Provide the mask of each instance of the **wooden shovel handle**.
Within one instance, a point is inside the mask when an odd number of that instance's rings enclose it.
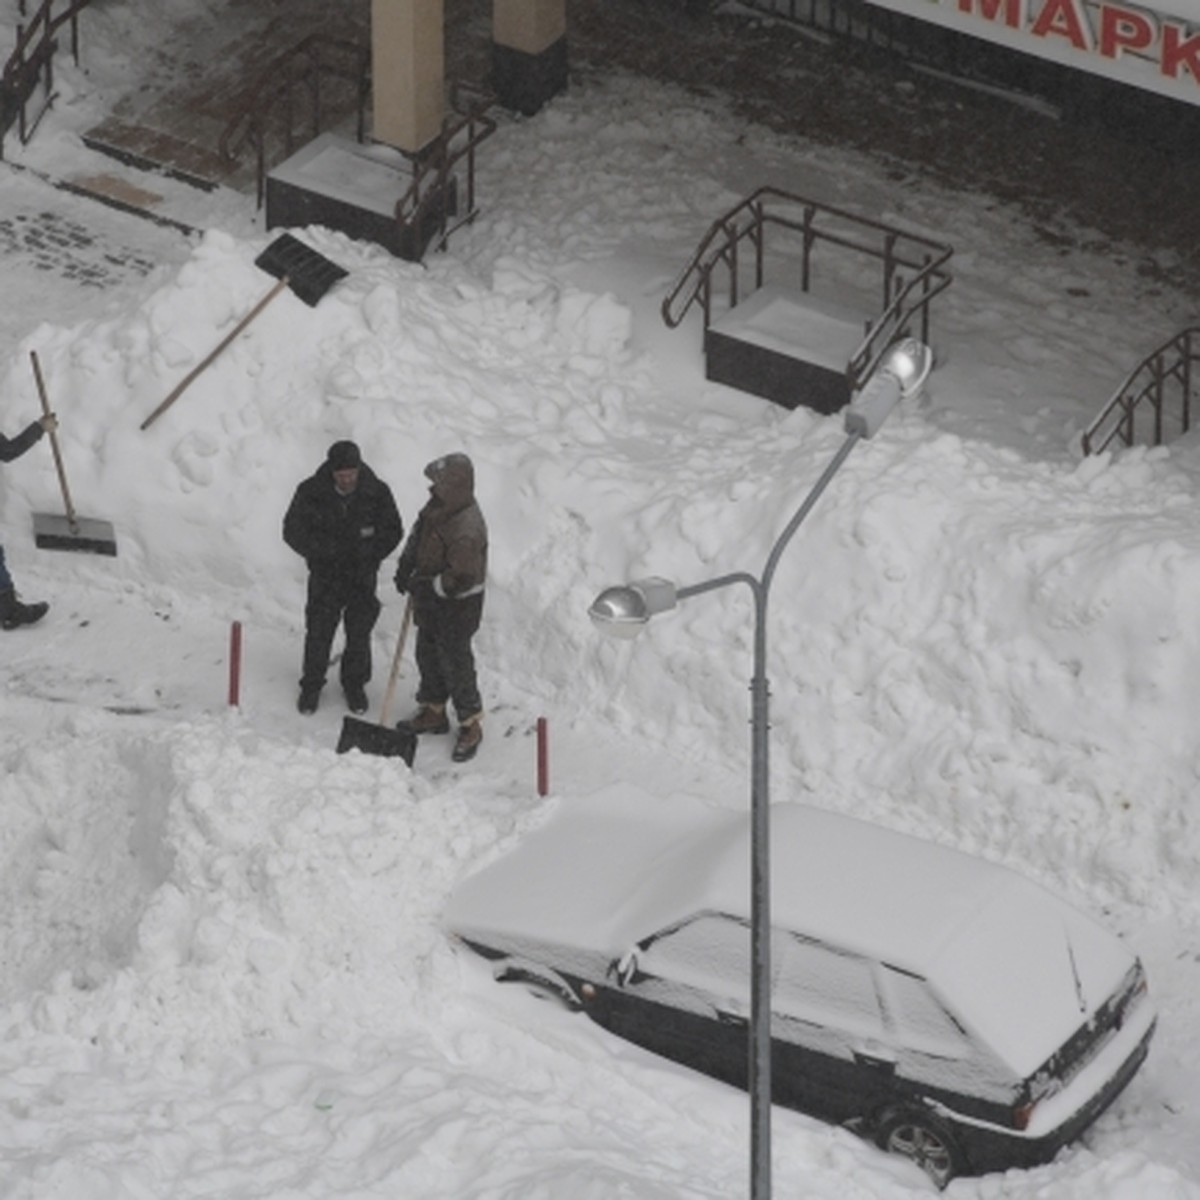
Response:
[[[172,391],[140,425],[140,429],[144,431],[164,412],[173,404],[199,375],[210,366],[219,355],[281,291],[287,287],[290,281],[285,275],[275,285],[208,355],[180,381]]]
[[[77,523],[67,481],[61,452],[56,432],[51,428],[49,435],[55,464],[69,526],[74,529]],[[38,357],[36,351],[30,351],[30,357],[43,413],[47,417],[52,416]]]
[[[412,618],[413,601],[410,593],[407,600],[402,620],[401,630],[393,660],[379,719],[379,724],[386,727],[390,707],[396,687],[402,658]]]

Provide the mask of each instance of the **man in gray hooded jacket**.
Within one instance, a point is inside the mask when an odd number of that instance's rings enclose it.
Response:
[[[474,465],[465,453],[450,453],[428,464],[423,472],[430,481],[429,496],[401,553],[394,580],[399,592],[411,594],[416,629],[416,658],[419,674],[418,711],[400,725],[416,733],[448,733],[447,702],[452,701],[460,726],[452,757],[457,763],[473,758],[482,739],[482,703],[478,689],[472,639],[481,622],[487,564],[488,538],[486,523],[474,495]]]

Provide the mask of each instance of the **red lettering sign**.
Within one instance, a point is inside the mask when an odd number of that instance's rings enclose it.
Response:
[[[1019,27],[1021,15],[1022,0],[958,0],[959,11],[972,16],[977,8],[979,15],[989,21],[995,22],[1000,15],[1003,7],[1003,23],[1014,29]]]
[[[1047,0],[1041,11],[1029,30],[1034,36],[1045,37],[1051,34],[1064,37],[1078,50],[1086,51],[1090,49],[1087,28],[1081,15],[1077,10],[1072,0]]]
[[[1153,22],[1141,12],[1111,5],[1103,5],[1100,10],[1099,53],[1106,57],[1115,58],[1124,50],[1132,51],[1143,50],[1152,45],[1155,39],[1156,29]]]
[[[1195,81],[1200,82],[1200,32],[1188,35],[1184,27],[1169,23],[1164,23],[1161,68],[1163,74],[1171,78],[1178,78],[1179,72],[1181,66],[1188,71]]]

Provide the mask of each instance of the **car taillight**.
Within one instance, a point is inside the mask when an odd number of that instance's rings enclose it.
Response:
[[[1012,1124],[1014,1129],[1022,1131],[1027,1129],[1037,1105],[1037,1100],[1032,1100],[1014,1108],[1012,1115]]]

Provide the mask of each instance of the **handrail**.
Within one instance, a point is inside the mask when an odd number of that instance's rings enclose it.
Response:
[[[67,8],[56,17],[51,14],[55,0],[43,0],[28,24],[18,24],[16,46],[0,71],[0,158],[3,158],[3,140],[14,119],[18,120],[21,145],[27,145],[53,98],[53,56],[58,47],[54,36],[65,23],[70,25],[72,57],[77,66],[79,60],[78,13],[89,5],[90,0],[66,0]],[[26,106],[39,81],[43,81],[44,103],[32,122],[28,121]],[[26,15],[23,2],[20,8],[21,16]]]
[[[412,183],[396,203],[394,212],[398,225],[419,231],[427,212],[438,212],[438,249],[444,249],[451,233],[474,220],[477,213],[475,202],[475,149],[496,131],[496,121],[486,113],[494,102],[494,96],[477,91],[477,101],[468,105],[466,112],[455,118],[445,117],[440,135],[414,163]],[[466,159],[466,210],[464,216],[448,228],[445,194],[452,169]],[[463,83],[455,86],[453,102],[457,103],[460,89],[476,90]],[[465,139],[455,146],[455,140],[465,133]]]
[[[932,299],[950,286],[952,278],[949,274],[922,271],[904,282],[891,302],[869,326],[863,341],[851,357],[847,366],[847,375],[852,393],[858,390],[875,372],[880,362],[893,342],[908,331],[912,316],[919,311],[921,319],[920,340],[929,345],[929,304]]]
[[[357,141],[364,141],[366,103],[369,92],[370,48],[356,41],[313,33],[271,61],[247,93],[246,98],[218,139],[218,151],[228,162],[236,162],[248,145],[255,151],[257,177],[256,196],[259,209],[263,205],[267,170],[267,142],[271,131],[281,133],[284,158],[290,156],[296,145],[294,101],[295,89],[300,88],[310,101],[309,136],[314,138],[320,131],[323,117],[321,84],[324,76],[350,82],[356,89]],[[281,104],[286,108],[281,122],[277,120]]]
[[[871,375],[891,341],[919,317],[921,341],[929,342],[929,305],[953,280],[945,268],[954,251],[951,246],[770,186],[761,187],[711,223],[692,259],[680,274],[661,304],[663,319],[672,329],[680,324],[693,305],[701,305],[706,330],[711,322],[714,273],[723,268],[728,272],[729,306],[735,308],[740,299],[742,262],[738,251],[747,243],[753,264],[753,291],[763,286],[766,274],[767,228],[783,228],[801,235],[800,289],[812,291],[813,256],[817,245],[833,246],[880,260],[882,267],[881,313],[868,324],[866,335],[846,367],[852,394]]]
[[[1200,383],[1200,372],[1193,374],[1193,363],[1200,363],[1200,327],[1190,326],[1177,333],[1148,354],[1130,373],[1082,436],[1083,454],[1088,455],[1101,453],[1118,438],[1127,446],[1134,445],[1137,432],[1135,418],[1140,408],[1148,402],[1152,413],[1152,445],[1161,445],[1164,439],[1164,410],[1167,399],[1167,387],[1172,382],[1178,383],[1180,391],[1179,434],[1187,433],[1191,426],[1191,404],[1193,379]]]

